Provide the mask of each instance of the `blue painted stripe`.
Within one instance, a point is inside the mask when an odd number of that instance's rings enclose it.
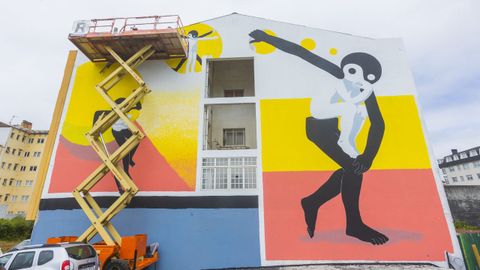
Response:
[[[250,208],[248,209],[125,209],[113,219],[114,225],[122,235],[131,235],[143,233],[148,234],[149,242],[158,242],[160,246],[159,251],[160,259],[157,265],[158,269],[173,270],[177,269],[181,270],[238,267],[252,267],[261,265],[260,255],[258,209]],[[90,224],[84,213],[79,210],[49,210],[40,212],[39,217],[32,234],[32,243],[44,243],[48,237],[66,235],[80,235]]]

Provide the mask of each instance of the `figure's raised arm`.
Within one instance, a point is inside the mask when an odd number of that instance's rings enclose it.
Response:
[[[327,72],[337,78],[341,80],[344,76],[342,69],[336,65],[329,61],[313,53],[299,45],[281,38],[270,35],[261,30],[254,30],[248,35],[254,39],[249,43],[260,42],[265,42],[287,53],[297,56],[315,66]]]

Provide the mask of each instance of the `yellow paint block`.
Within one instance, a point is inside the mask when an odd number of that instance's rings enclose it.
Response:
[[[315,144],[308,140],[305,129],[305,119],[310,116],[310,99],[274,99],[270,100],[261,100],[260,106],[261,110],[262,155],[263,171],[267,172],[280,171],[313,171],[334,170],[340,167],[321,151]],[[431,167],[426,144],[414,96],[387,96],[377,97],[386,127],[384,137],[378,153],[372,165],[372,169],[422,169]],[[365,147],[370,124],[368,119],[356,140],[360,153]]]

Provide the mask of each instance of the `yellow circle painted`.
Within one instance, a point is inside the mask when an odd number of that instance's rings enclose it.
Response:
[[[96,64],[91,62],[87,62],[77,67],[75,78],[67,111],[62,129],[62,136],[72,143],[83,145],[89,145],[85,135],[92,127],[93,123],[93,118],[96,111],[105,110],[111,110],[111,108],[95,89],[95,86],[110,74],[114,70],[119,66],[113,64],[107,71],[100,73],[105,64]],[[108,92],[113,100],[123,97],[127,97],[134,89],[138,88],[138,83],[130,76],[124,76],[120,82]],[[109,129],[103,134],[103,138],[106,143],[113,141],[113,135]],[[134,120],[138,117],[138,111],[132,110],[129,114],[131,115],[131,119]]]
[[[275,51],[276,48],[273,46],[265,42],[253,42],[255,43],[251,43],[252,48],[256,53],[261,54],[269,54]],[[264,32],[272,36],[276,36],[276,35],[273,31],[265,29]]]
[[[332,55],[336,55],[338,51],[337,50],[336,48],[331,48],[329,51],[330,54]]]
[[[189,43],[188,59],[170,59],[165,61],[172,69],[180,73],[195,72],[201,72],[203,63],[199,62],[198,58],[209,57],[216,58],[220,57],[222,50],[222,40],[218,32],[210,26],[202,23],[199,23],[184,27],[184,31]]]
[[[315,49],[316,45],[315,41],[313,39],[309,38],[306,38],[301,41],[301,46],[305,48],[306,49],[311,51],[311,50]]]

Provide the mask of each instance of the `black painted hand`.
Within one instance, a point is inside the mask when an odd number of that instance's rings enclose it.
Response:
[[[248,35],[254,39],[249,42],[251,43],[257,42],[261,42],[265,41],[265,40],[268,35],[268,34],[261,30],[257,30],[259,29],[253,31]]]
[[[371,166],[372,162],[372,160],[370,160],[366,157],[363,155],[359,155],[353,162],[353,172],[358,175],[359,175],[369,170]]]

